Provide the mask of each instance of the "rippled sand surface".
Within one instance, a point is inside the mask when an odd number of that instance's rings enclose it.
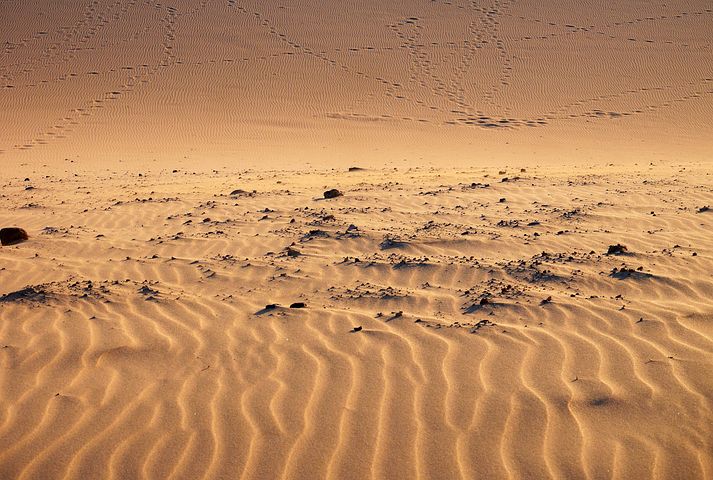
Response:
[[[31,239],[0,251],[0,478],[258,478],[710,478],[713,474],[713,349],[712,258],[713,182],[705,164],[641,166],[332,170],[311,172],[159,169],[51,174],[29,167],[3,179],[0,224],[24,226]],[[323,200],[326,188],[338,188],[344,195]],[[609,245],[625,245],[625,252],[608,255]]]

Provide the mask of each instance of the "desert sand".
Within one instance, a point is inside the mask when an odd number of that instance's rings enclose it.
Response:
[[[1,160],[5,163],[27,161],[101,163],[186,160],[186,167],[196,164],[238,164],[244,167],[348,166],[355,161],[377,167],[385,163],[452,165],[535,162],[548,163],[630,161],[707,160],[713,148],[713,125],[710,120],[713,88],[713,7],[709,0],[600,2],[580,1],[445,0],[330,2],[324,1],[206,0],[160,1],[152,0],[6,0],[0,3],[0,29],[4,45],[0,53]]]
[[[29,239],[0,247],[0,479],[707,479],[713,479],[713,85],[713,10],[709,1],[633,2],[396,1],[334,2],[101,0],[56,2],[0,0],[0,228],[21,227]]]
[[[32,240],[1,249],[0,340],[0,478],[709,478],[713,473],[713,412],[712,213],[713,179],[706,167],[638,167],[555,168],[442,170],[429,169],[308,172],[158,172],[54,176],[5,180],[1,222],[25,225]],[[337,186],[345,195],[327,201],[321,197],[326,186]],[[607,256],[609,246],[619,244],[628,250]]]

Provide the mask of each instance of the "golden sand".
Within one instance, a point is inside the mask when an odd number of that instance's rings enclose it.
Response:
[[[654,2],[478,1],[308,2],[260,0],[0,1],[0,227],[24,227],[30,240],[0,248],[0,479],[646,479],[713,479],[713,178],[710,164],[713,147],[713,12],[709,0]],[[343,195],[324,199],[329,188]]]

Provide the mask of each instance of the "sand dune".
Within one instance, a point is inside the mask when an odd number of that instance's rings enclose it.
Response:
[[[710,175],[700,165],[639,167],[488,169],[433,169],[289,172],[240,172],[225,170],[206,174],[171,170],[43,177],[31,168],[3,181],[5,208],[0,223],[23,225],[31,235],[30,242],[0,249],[0,386],[0,478],[710,478],[713,474],[712,337],[710,212],[697,210],[713,202]],[[320,198],[325,187],[339,187],[346,195],[328,201]],[[622,255],[606,255],[609,244],[625,244]],[[306,302],[306,309],[288,308],[294,302]]]

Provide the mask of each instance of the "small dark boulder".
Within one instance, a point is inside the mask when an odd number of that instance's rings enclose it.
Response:
[[[697,209],[697,213],[704,213],[712,210],[711,209],[709,206],[704,206]]]
[[[292,303],[290,306],[291,309],[296,309],[305,308],[307,307],[306,303],[302,302],[294,302],[296,303]]]
[[[3,302],[29,301],[42,302],[46,300],[49,294],[42,288],[30,286],[21,290],[13,292],[0,296],[0,303]]]
[[[331,199],[343,196],[342,192],[336,189],[331,189],[324,192],[323,195],[325,199]]]
[[[356,333],[362,331],[363,327],[361,326],[356,326],[358,327],[354,327],[351,331],[351,333]]]
[[[621,244],[617,244],[615,245],[611,245],[609,246],[606,254],[609,255],[620,255],[625,253],[628,251],[627,247]]]
[[[0,241],[1,245],[5,246],[14,245],[28,240],[28,234],[24,229],[16,227],[9,227],[0,229]]]

